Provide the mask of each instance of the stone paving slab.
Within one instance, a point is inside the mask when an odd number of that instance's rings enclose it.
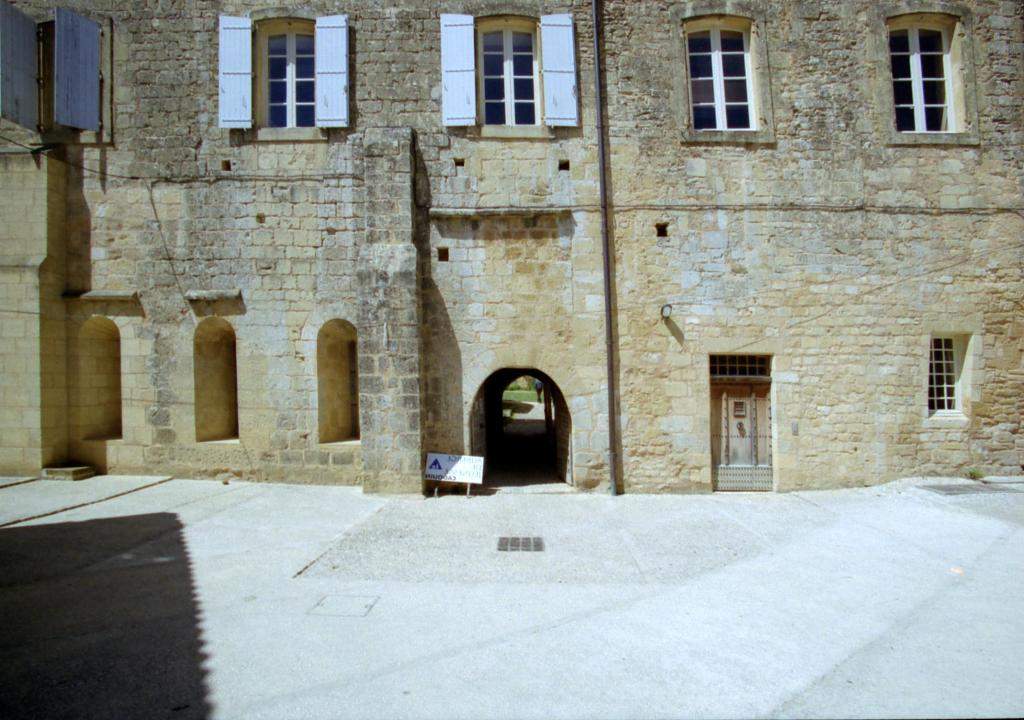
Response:
[[[134,490],[170,479],[166,476],[115,476],[107,475],[76,482],[52,480],[40,480],[0,490],[0,525],[57,511],[86,503],[97,502],[118,494]]]

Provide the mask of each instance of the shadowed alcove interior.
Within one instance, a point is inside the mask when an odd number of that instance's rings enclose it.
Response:
[[[237,371],[235,334],[231,324],[220,318],[205,318],[196,328],[194,339],[195,425],[197,442],[234,439],[238,437]]]
[[[90,317],[83,325],[78,337],[74,382],[75,411],[72,416],[74,425],[72,437],[77,440],[107,440],[122,438],[121,346],[119,329],[112,320],[99,316]]]
[[[318,428],[320,444],[359,439],[358,370],[356,340],[356,331],[351,323],[336,319],[325,323],[318,334],[317,343]]]

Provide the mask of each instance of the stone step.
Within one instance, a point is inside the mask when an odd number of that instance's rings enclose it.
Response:
[[[96,475],[94,468],[83,465],[81,466],[65,466],[44,468],[41,476],[45,479],[78,481],[90,478]]]

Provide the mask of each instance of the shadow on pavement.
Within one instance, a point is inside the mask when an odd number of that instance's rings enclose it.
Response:
[[[160,513],[78,522],[17,527],[0,530],[0,614],[4,629],[0,642],[0,718],[206,718],[210,712],[204,674],[202,648],[190,561],[180,522],[175,514]]]

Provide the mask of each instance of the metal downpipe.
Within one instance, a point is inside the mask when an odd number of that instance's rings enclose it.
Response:
[[[607,179],[607,154],[603,116],[604,102],[602,90],[601,49],[602,26],[601,21],[601,0],[591,0],[592,14],[594,62],[594,106],[598,148],[599,184],[604,293],[606,358],[608,406],[608,439],[609,445],[608,458],[610,478],[610,495],[615,496],[619,492],[618,419],[616,408],[615,349],[613,322],[612,282]]]

